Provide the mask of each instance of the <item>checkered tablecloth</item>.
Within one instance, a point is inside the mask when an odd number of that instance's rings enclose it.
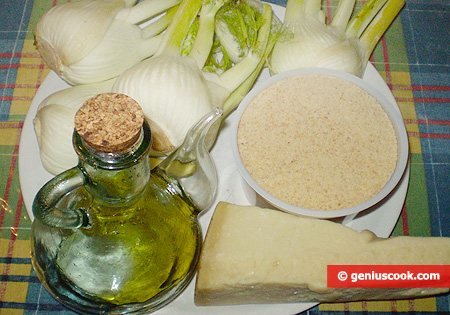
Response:
[[[407,4],[376,49],[370,60],[383,77],[394,95],[402,112],[409,136],[411,151],[411,176],[405,205],[392,235],[433,236],[450,237],[450,34],[450,0],[406,0]],[[0,0],[0,234],[0,314],[73,314],[49,295],[39,282],[30,264],[30,229],[31,223],[24,205],[19,184],[18,161],[19,144],[24,120],[33,97],[50,70],[41,60],[33,44],[32,31],[38,18],[52,6],[65,1],[59,0]],[[437,297],[397,301],[362,302],[331,304],[321,304],[306,312],[312,314],[382,314],[387,313],[450,314],[450,294]],[[277,0],[269,2],[285,5],[287,0]],[[324,4],[332,6],[337,2],[324,0]]]

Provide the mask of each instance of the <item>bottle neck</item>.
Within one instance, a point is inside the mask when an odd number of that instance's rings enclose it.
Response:
[[[151,135],[149,125],[145,122],[142,128],[140,136],[137,141],[124,151],[117,153],[103,152],[95,150],[88,145],[75,131],[74,136],[74,147],[79,157],[79,166],[85,174],[87,181],[86,188],[91,195],[100,202],[111,205],[126,203],[136,198],[143,190],[147,184],[150,178],[150,163],[148,154],[151,143]]]

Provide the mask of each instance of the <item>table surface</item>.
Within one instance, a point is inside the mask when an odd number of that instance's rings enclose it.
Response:
[[[401,110],[409,137],[411,153],[411,168],[410,183],[404,207],[392,235],[431,236],[450,237],[450,32],[450,2],[446,0],[406,0],[406,4],[400,15],[389,29],[376,48],[370,60],[383,77],[396,99]],[[38,18],[52,6],[66,1],[46,0],[0,0],[0,234],[0,314],[73,314],[51,297],[37,279],[30,262],[30,231],[31,223],[24,205],[19,184],[18,155],[20,138],[24,120],[33,97],[49,71],[33,45],[33,30]],[[450,294],[442,296],[398,301],[357,302],[333,304],[321,304],[306,312],[313,314],[351,314],[368,313],[380,314],[395,312],[407,313],[446,314],[450,311]],[[286,0],[269,1],[285,6]],[[335,2],[324,0],[326,4],[333,6]]]

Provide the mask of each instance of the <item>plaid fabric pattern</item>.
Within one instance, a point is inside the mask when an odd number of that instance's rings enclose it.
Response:
[[[375,50],[371,60],[392,91],[400,107],[408,132],[411,150],[411,178],[405,205],[392,235],[433,236],[450,236],[450,13],[449,0],[406,0],[406,5],[399,19],[392,25]],[[32,31],[38,18],[52,6],[67,1],[47,0],[0,0],[0,212],[0,314],[75,314],[56,301],[42,286],[32,268],[30,258],[30,222],[21,195],[17,162],[21,132],[28,108],[34,95],[49,71],[34,47]],[[306,312],[310,314],[336,315],[372,314],[448,314],[450,310],[450,295],[398,301],[358,302],[319,305]],[[324,0],[330,15],[337,2],[329,0]],[[286,0],[268,1],[285,6]]]

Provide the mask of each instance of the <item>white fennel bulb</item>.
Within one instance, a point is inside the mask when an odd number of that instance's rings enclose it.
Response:
[[[75,64],[68,66],[61,64],[57,71],[61,78],[71,85],[86,84],[94,83],[113,78],[119,75],[126,69],[147,57],[153,55],[160,43],[161,35],[154,36],[148,39],[142,39],[141,30],[138,26],[126,23],[122,21],[114,21],[97,46],[84,58]]]
[[[231,94],[243,83],[250,84],[246,80],[251,76],[261,63],[269,37],[272,13],[270,6],[266,4],[263,16],[267,23],[262,24],[257,47],[237,64],[219,75],[214,73],[206,73],[202,70],[212,49],[214,41],[214,24],[216,12],[227,2],[223,0],[183,0],[179,6],[163,37],[157,52],[150,58],[142,61],[123,72],[117,79],[111,91],[128,95],[133,98],[141,105],[145,116],[152,128],[153,141],[152,150],[154,155],[165,154],[180,146],[190,128],[206,114],[216,107],[222,108]],[[189,33],[190,28],[198,15],[198,31],[188,53],[181,55],[184,42]]]
[[[71,141],[74,129],[73,119],[75,114],[75,110],[59,105],[48,105],[39,110],[34,120],[34,126],[39,144],[41,161],[44,168],[49,172],[55,175],[60,173],[65,170],[77,165],[78,158],[75,152]]]
[[[198,119],[213,109],[212,105],[211,96],[205,86],[203,75],[192,58],[173,55],[161,55],[142,61],[139,65],[124,72],[119,78],[114,86],[113,91],[127,94],[137,101],[141,106],[145,116],[149,122],[152,132],[153,141],[152,146],[155,151],[169,151],[180,145],[184,138],[188,129],[196,123]]]
[[[199,68],[197,64],[209,51],[207,45],[197,45],[197,60],[188,56],[184,57],[180,55],[182,45],[191,25],[195,19],[202,6],[201,0],[187,0],[182,2],[163,36],[163,40],[154,56],[138,63],[121,74],[114,85],[112,91],[125,94],[132,97],[140,104],[152,130],[152,148],[154,152],[168,152],[181,145],[188,130],[191,126],[212,109],[211,101]]]
[[[405,0],[368,0],[359,11],[352,17],[355,4],[355,0],[340,0],[334,16],[331,22],[327,23],[324,13],[321,8],[321,0],[288,0],[285,17],[283,24],[283,34],[277,40],[270,57],[270,68],[272,75],[298,68],[313,67],[329,68],[344,71],[362,77],[366,68],[368,60],[374,48],[388,27],[393,21],[403,6]]]
[[[157,34],[164,30],[167,24],[157,23],[160,30],[149,32],[145,28],[155,28],[151,23],[143,29],[138,25],[153,17],[165,14],[166,10],[178,4],[180,0],[145,0],[135,5],[136,1],[114,0],[81,0],[57,5],[45,13],[39,20],[34,31],[36,47],[46,64],[68,83],[72,85],[93,83],[109,79],[117,76],[132,65],[152,55],[156,50],[160,42],[160,38]]]
[[[117,78],[115,78],[108,80],[90,84],[80,85],[68,87],[59,91],[53,93],[48,96],[40,103],[38,107],[38,111],[42,108],[49,105],[60,105],[77,111],[86,100],[98,94],[104,93],[110,91],[113,85]]]
[[[74,129],[74,117],[76,112],[86,100],[98,94],[110,91],[115,79],[111,79],[100,83],[70,87],[54,93],[45,98],[39,105],[38,110],[33,122],[36,135],[38,140],[40,156],[42,164],[47,171],[53,174],[57,174],[78,164],[78,157],[73,147],[72,141],[72,137]]]

